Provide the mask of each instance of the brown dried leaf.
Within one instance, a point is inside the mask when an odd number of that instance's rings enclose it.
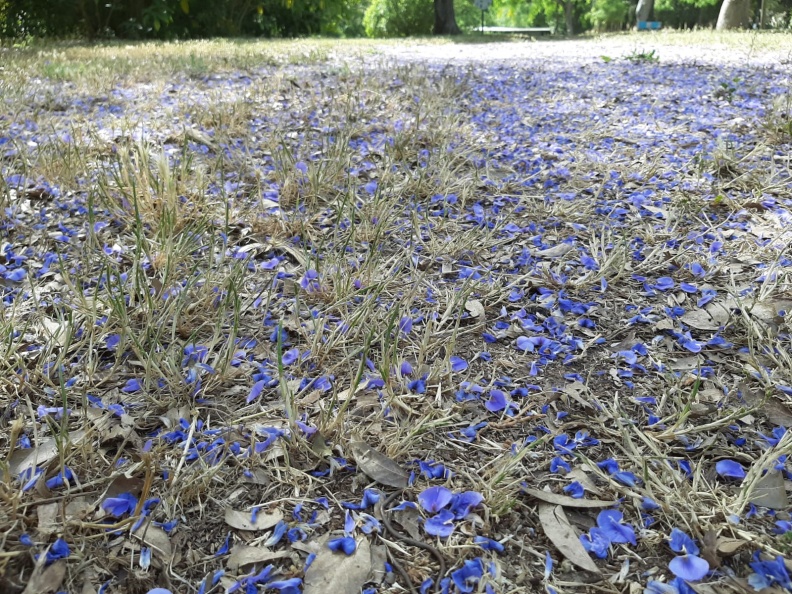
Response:
[[[272,551],[267,548],[243,545],[239,544],[234,546],[227,561],[227,565],[228,569],[234,571],[247,566],[266,562],[283,557],[288,556],[288,551]]]
[[[539,518],[545,534],[559,552],[571,562],[584,570],[596,573],[600,573],[599,569],[580,543],[579,536],[569,522],[561,505],[541,504],[538,509]]]
[[[359,538],[357,542],[357,549],[353,555],[349,556],[342,553],[336,553],[323,546],[306,573],[304,581],[304,594],[359,594],[368,577],[371,570],[371,558],[370,545],[367,538]]]
[[[687,312],[681,316],[680,320],[691,327],[701,330],[716,330],[726,324],[717,319],[714,319],[706,309],[694,309]],[[721,307],[718,311],[724,311]]]
[[[37,506],[36,510],[38,518],[38,532],[45,537],[54,533],[58,528],[57,515],[58,517],[59,508],[57,503],[51,503],[49,504],[42,504]]]
[[[484,319],[485,315],[485,309],[483,305],[480,301],[476,300],[468,300],[465,304],[465,309],[469,312],[472,317]]]
[[[44,562],[47,556],[42,554],[40,563],[36,565],[22,594],[49,594],[58,590],[66,575],[66,563],[62,560],[57,561],[48,567],[44,567]]]
[[[785,482],[781,472],[773,470],[767,473],[759,479],[751,495],[750,502],[757,506],[762,506],[777,510],[785,510],[789,505],[788,499],[785,488]]]
[[[532,254],[536,257],[545,258],[558,258],[563,256],[573,249],[574,249],[572,245],[564,243],[545,249],[536,251]]]
[[[226,524],[235,529],[246,531],[260,531],[270,529],[283,519],[283,512],[279,510],[269,514],[263,513],[258,513],[255,522],[251,521],[253,513],[249,512],[238,511],[226,508],[224,517]]]
[[[585,499],[578,499],[563,495],[557,494],[552,492],[535,489],[528,487],[521,487],[523,492],[535,498],[550,504],[579,508],[602,508],[611,507],[617,504],[617,501],[608,501]]]
[[[360,470],[372,479],[384,485],[396,488],[406,488],[409,476],[407,472],[400,467],[396,462],[373,448],[364,442],[359,440],[350,441],[350,450]]]
[[[710,529],[705,532],[702,539],[701,557],[705,559],[709,563],[711,568],[716,568],[721,566],[721,560],[717,550],[718,535],[715,530]]]
[[[722,537],[717,540],[716,549],[719,554],[726,556],[732,556],[745,546],[749,544],[746,540]]]
[[[172,559],[172,546],[168,534],[162,529],[153,525],[150,521],[145,521],[133,535],[135,537],[145,545],[149,546],[156,551],[163,560],[169,563]]]
[[[54,438],[47,438],[42,440],[32,448],[20,449],[15,450],[11,455],[9,459],[9,471],[12,475],[16,476],[25,471],[38,465],[46,464],[56,456],[58,452],[57,440]],[[85,434],[85,431],[74,431],[69,433],[68,438],[71,443],[75,444],[82,440]]]

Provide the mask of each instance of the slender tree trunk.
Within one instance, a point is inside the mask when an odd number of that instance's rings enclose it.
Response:
[[[457,35],[461,33],[456,21],[453,0],[434,0],[434,7],[435,19],[433,32],[437,35]]]
[[[649,21],[651,16],[652,11],[654,2],[653,0],[639,0],[636,10],[636,21]]]
[[[749,27],[751,12],[750,0],[724,0],[721,7],[716,27],[717,30],[723,30],[743,28]]]
[[[567,34],[570,36],[575,35],[575,29],[574,6],[572,0],[565,0],[564,5],[564,11]]]

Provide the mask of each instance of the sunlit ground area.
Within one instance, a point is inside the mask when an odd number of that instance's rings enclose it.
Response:
[[[562,40],[260,41],[84,45],[54,44],[0,49],[0,461],[0,592],[145,593],[156,586],[177,593],[256,592],[324,594],[460,592],[734,593],[792,589],[786,559],[792,547],[789,499],[792,443],[792,249],[792,42],[787,34],[656,33]]]

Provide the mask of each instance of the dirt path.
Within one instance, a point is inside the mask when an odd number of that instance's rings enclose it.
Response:
[[[768,40],[750,45],[738,44],[733,38],[727,43],[718,42],[702,43],[698,40],[695,45],[683,45],[683,38],[676,36],[670,38],[651,34],[644,36],[633,35],[595,39],[581,39],[535,40],[474,43],[467,42],[446,44],[422,43],[384,46],[379,48],[383,55],[409,61],[440,63],[476,63],[537,61],[547,64],[549,60],[556,64],[601,62],[604,56],[614,59],[655,51],[655,55],[663,62],[714,64],[727,64],[732,66],[789,67],[792,62],[792,37]]]

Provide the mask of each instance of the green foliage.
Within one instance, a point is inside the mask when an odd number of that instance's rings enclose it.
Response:
[[[433,3],[429,0],[372,0],[365,12],[363,23],[366,34],[370,37],[400,37],[412,35],[427,35],[431,33],[433,25],[434,13]]]
[[[473,4],[472,0],[455,0],[454,4],[457,23],[462,30],[471,30],[481,25],[481,11]],[[493,19],[494,8],[496,3],[494,3],[485,13],[485,24],[490,25],[496,24]]]
[[[590,15],[590,19],[592,24],[596,30],[602,31],[621,30],[629,15],[630,7],[625,0],[593,0]]]
[[[659,57],[654,49],[650,50],[641,50],[635,49],[623,58],[635,64],[644,63],[655,63],[659,62]]]
[[[292,36],[318,34],[341,35],[362,35],[363,0],[133,0],[109,2],[93,0],[0,0],[0,36],[14,38],[83,35],[89,37],[159,38],[163,39],[226,36]]]

